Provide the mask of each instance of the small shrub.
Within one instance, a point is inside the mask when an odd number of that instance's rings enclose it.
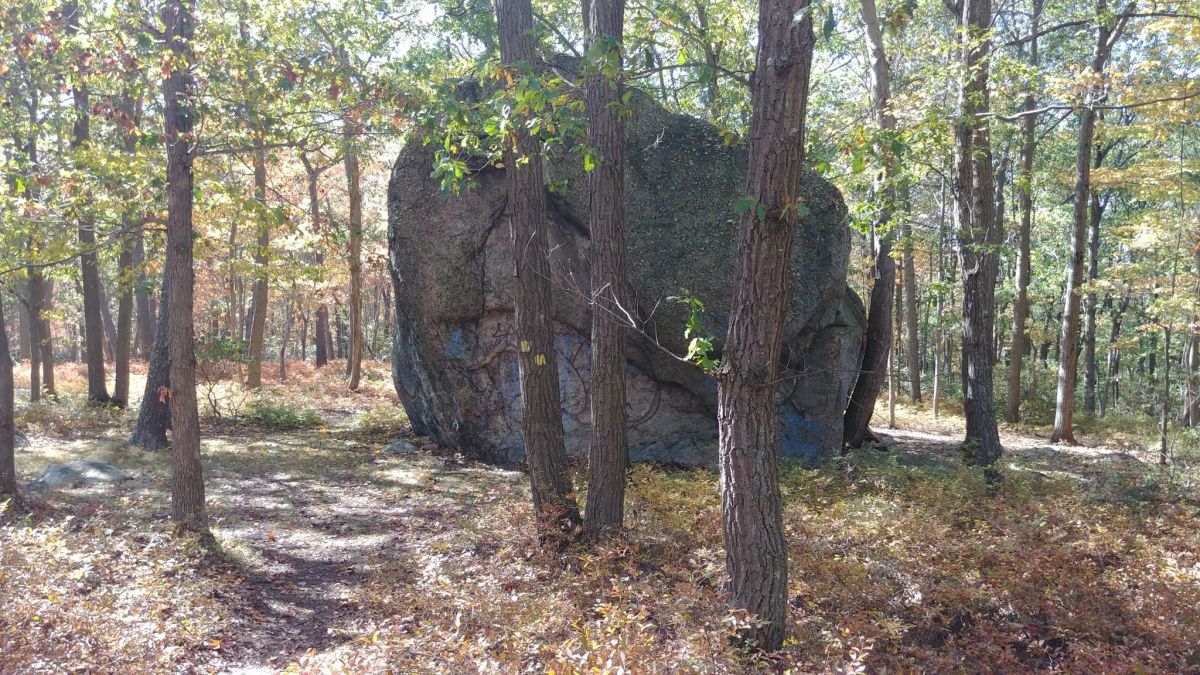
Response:
[[[245,417],[250,420],[266,428],[278,430],[289,430],[322,425],[323,421],[318,412],[314,409],[295,406],[287,402],[264,399],[255,400],[247,407]]]
[[[383,402],[385,403],[360,410],[355,413],[352,422],[353,428],[364,433],[392,433],[409,425],[409,421],[405,410],[400,405]]]
[[[215,337],[197,342],[196,350],[196,370],[197,388],[204,396],[209,406],[211,414],[218,419],[222,419],[221,402],[222,397],[220,389],[223,382],[236,380],[242,364],[245,360],[246,344],[245,340]]]

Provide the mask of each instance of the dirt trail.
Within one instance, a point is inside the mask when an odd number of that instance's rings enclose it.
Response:
[[[222,545],[226,573],[240,581],[214,590],[243,608],[236,623],[228,628],[210,665],[222,671],[238,673],[276,672],[313,650],[324,651],[352,638],[363,588],[379,565],[405,559],[434,537],[499,494],[524,489],[521,474],[428,454],[385,456],[346,429],[333,427],[317,432],[285,435],[260,433],[236,437],[210,437],[206,450],[209,509],[214,531]]]

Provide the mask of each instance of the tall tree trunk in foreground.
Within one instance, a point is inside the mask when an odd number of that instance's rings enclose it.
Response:
[[[522,410],[522,430],[539,532],[544,536],[557,532],[569,534],[578,528],[580,517],[566,465],[556,353],[551,311],[551,296],[545,189],[541,141],[522,122],[515,125],[515,132],[505,140],[504,158],[514,258],[514,297]],[[532,32],[532,8],[530,0],[497,0],[496,9],[502,62],[519,78],[521,67],[532,64],[535,54]]]
[[[895,261],[891,254],[892,234],[884,230],[891,221],[896,195],[895,185],[896,175],[895,159],[890,152],[890,146],[882,150],[883,172],[881,183],[875,187],[882,195],[883,204],[872,226],[873,275],[874,283],[870,292],[865,348],[862,365],[843,418],[843,441],[850,447],[858,447],[871,437],[869,426],[884,378],[889,367],[892,342],[892,306],[896,280]],[[890,108],[890,72],[874,0],[862,0],[860,10],[866,31],[870,67],[874,116],[880,129],[886,132],[896,130],[896,120]]]
[[[1096,42],[1090,66],[1090,75],[1094,83],[1084,89],[1076,152],[1076,165],[1071,254],[1060,337],[1060,350],[1054,427],[1051,436],[1051,442],[1077,443],[1073,431],[1080,323],[1081,290],[1084,282],[1084,258],[1087,252],[1088,210],[1090,204],[1092,156],[1097,111],[1096,107],[1103,95],[1101,85],[1104,68],[1114,42],[1120,35],[1128,18],[1119,19],[1114,26],[1103,16],[1107,10],[1106,0],[1098,0]]]
[[[805,120],[814,41],[809,0],[760,0],[758,27],[759,42],[753,84],[753,102],[746,193],[756,204],[740,216],[735,282],[728,331],[718,376],[719,456],[726,559],[732,606],[747,611],[759,622],[745,636],[759,649],[774,650],[782,646],[787,609],[787,550],[784,537],[778,477],[779,440],[776,395],[784,318],[790,291],[791,252],[798,218],[805,207],[799,189],[804,161]]]
[[[1032,182],[1036,147],[1037,115],[1032,112],[1036,107],[1035,97],[1030,93],[1025,96],[1023,109],[1026,116],[1022,118],[1021,170],[1018,187],[1020,217],[1018,235],[1018,255],[1015,285],[1016,295],[1014,306],[1005,418],[1009,423],[1016,423],[1020,420],[1021,376],[1024,356],[1030,352],[1026,325],[1029,313],[1028,289],[1031,275],[1031,232],[1033,212]],[[1036,70],[1040,63],[1037,34],[1044,0],[1034,0],[1030,27],[1029,56],[1030,65]]]
[[[624,207],[624,163],[625,125],[621,108],[624,0],[592,0],[590,24],[592,31],[587,85],[588,145],[597,156],[597,164],[589,176],[589,217],[592,302],[591,409],[592,427],[585,532],[592,536],[623,525],[626,468],[629,460],[626,426],[626,312],[630,306],[627,295]]]
[[[171,426],[169,400],[166,394],[170,387],[169,370],[170,366],[169,351],[169,316],[170,296],[169,291],[170,273],[169,264],[164,269],[163,280],[153,346],[149,355],[146,381],[137,421],[129,442],[133,446],[148,450],[158,450],[167,447],[166,431]]]
[[[172,441],[172,495],[173,519],[179,528],[209,536],[201,462],[199,424],[195,385],[195,362],[193,332],[193,226],[192,221],[193,187],[191,138],[194,122],[193,95],[193,78],[190,69],[193,30],[192,0],[168,0],[163,15],[169,49],[174,57],[173,66],[163,84],[167,149],[168,259],[170,296],[169,329]]]
[[[991,0],[964,0],[962,20],[962,56],[964,68],[955,132],[956,224],[959,241],[958,250],[963,289],[962,375],[967,446],[972,450],[972,462],[987,466],[992,465],[1002,454],[994,412],[992,375],[994,352],[992,343],[995,317],[995,289],[998,263],[996,249],[1001,235],[995,217],[994,185],[989,125],[986,115],[989,110],[988,83],[991,43],[987,35],[992,26]]]
[[[0,495],[17,496],[15,468],[14,387],[13,361],[9,349],[8,335],[4,318],[3,302],[0,302]]]
[[[359,127],[358,122],[346,116],[343,121],[344,164],[347,181],[349,208],[348,232],[349,236],[350,305],[349,310],[349,349],[347,369],[349,390],[357,390],[360,383],[363,342],[362,315],[362,281],[361,258],[362,236],[362,209],[361,178],[356,143]]]
[[[101,290],[96,250],[95,220],[91,213],[79,214],[78,237],[80,248],[80,262],[88,383],[88,402],[94,404],[107,404],[110,400],[106,384],[103,319],[101,312]],[[86,76],[84,62],[87,57],[82,51],[76,57],[78,69],[72,91],[75,116],[70,147],[74,154],[84,153],[90,143],[90,117],[89,88],[85,80]],[[69,34],[77,36],[80,32],[78,3],[71,1],[63,9]]]

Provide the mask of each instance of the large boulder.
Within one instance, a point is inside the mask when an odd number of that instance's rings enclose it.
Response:
[[[416,433],[475,457],[501,462],[518,461],[523,453],[511,286],[513,268],[503,169],[484,166],[474,175],[473,188],[458,196],[443,194],[431,173],[435,150],[416,139],[403,149],[393,168],[388,195],[390,268],[395,289],[396,315],[393,373],[396,388]],[[711,124],[668,112],[636,91],[628,133],[626,205],[629,273],[641,330],[632,332],[628,352],[629,441],[632,458],[705,465],[716,460],[716,381],[683,359],[686,309],[667,298],[687,294],[705,303],[705,332],[722,342],[733,283],[737,230],[734,205],[745,192],[747,149],[726,143]],[[862,304],[845,282],[851,241],[843,198],[829,182],[809,173],[801,186],[809,212],[799,223],[795,241],[779,400],[784,454],[814,462],[841,449],[842,414],[859,365],[865,321]],[[588,386],[590,324],[586,177],[579,156],[561,153],[547,163],[555,329],[566,442],[570,453],[586,454],[590,433]]]

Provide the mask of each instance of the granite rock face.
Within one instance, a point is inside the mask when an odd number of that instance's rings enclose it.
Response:
[[[511,294],[513,267],[503,168],[483,167],[474,177],[474,187],[459,196],[443,195],[431,175],[434,150],[414,140],[403,150],[393,168],[388,195],[390,267],[395,290],[396,316],[393,368],[395,386],[416,433],[471,456],[498,462],[518,461],[523,454],[518,377]],[[716,461],[716,381],[676,356],[685,354],[685,307],[667,298],[687,294],[705,303],[705,332],[723,341],[734,276],[737,226],[734,205],[744,192],[747,148],[725,144],[715,128],[693,118],[670,113],[635,91],[627,147],[627,236],[630,282],[640,331],[631,332],[628,353],[629,442],[632,458],[705,465]],[[845,281],[851,241],[844,202],[836,188],[813,174],[801,186],[810,213],[801,219],[795,241],[786,328],[783,376],[779,394],[784,454],[814,462],[836,453],[841,445],[842,414],[861,359],[866,312]],[[578,155],[561,154],[547,162],[550,245],[563,423],[569,452],[586,455],[590,434],[588,386],[590,325],[586,175]]]

